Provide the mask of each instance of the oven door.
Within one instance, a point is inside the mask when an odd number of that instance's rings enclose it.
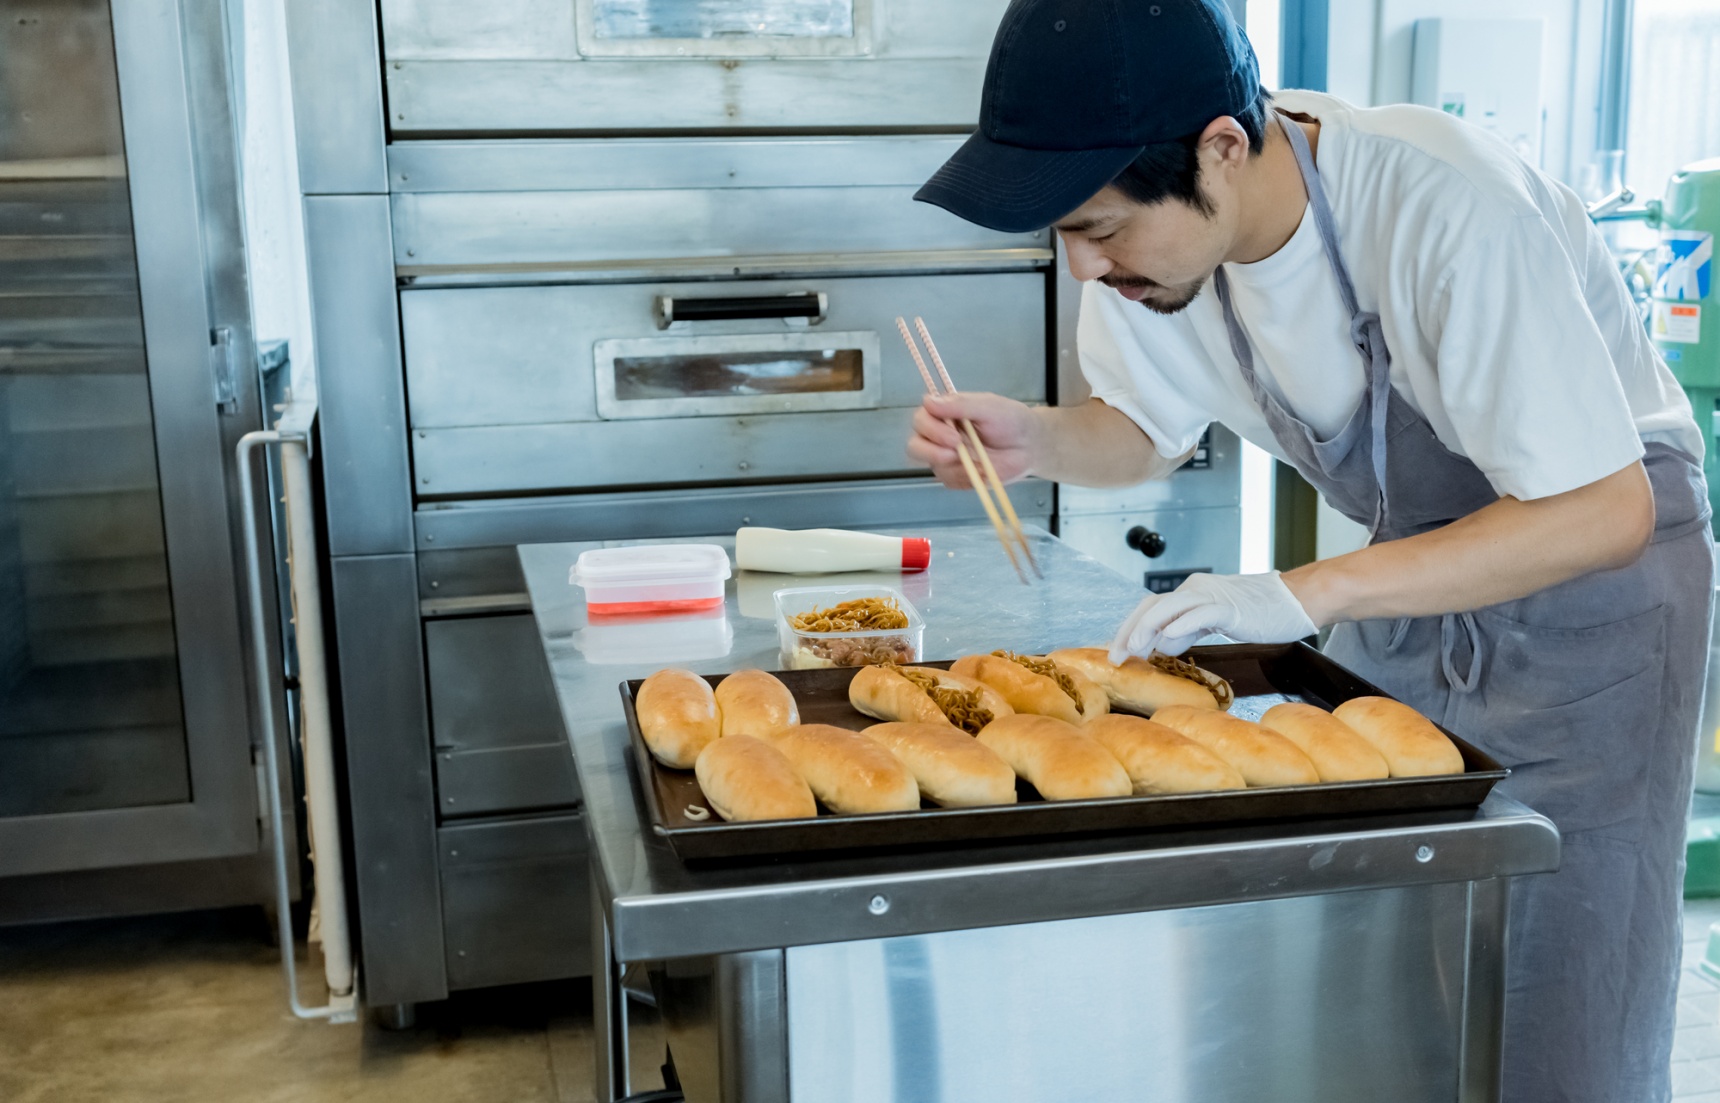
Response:
[[[879,338],[875,331],[659,337],[598,340],[593,346],[597,416],[609,420],[876,409],[882,401]]]

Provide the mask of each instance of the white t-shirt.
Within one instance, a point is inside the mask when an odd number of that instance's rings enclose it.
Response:
[[[1527,500],[1573,490],[1620,470],[1642,456],[1642,440],[1662,440],[1699,458],[1705,446],[1688,401],[1647,337],[1612,258],[1575,193],[1528,165],[1497,137],[1436,110],[1404,105],[1361,110],[1325,94],[1289,90],[1275,96],[1276,105],[1320,120],[1317,161],[1361,308],[1381,314],[1395,391],[1422,414],[1446,447],[1474,463],[1499,493]],[[1161,316],[1094,281],[1084,288],[1077,338],[1081,364],[1096,396],[1135,420],[1167,458],[1184,454],[1215,419],[1275,455],[1285,459],[1243,379],[1211,284],[1179,315]],[[1366,365],[1349,338],[1349,321],[1311,214],[1305,211],[1299,228],[1280,251],[1254,264],[1226,264],[1237,315],[1250,338],[1258,376],[1288,408],[1324,438],[1338,430],[1362,401]]]

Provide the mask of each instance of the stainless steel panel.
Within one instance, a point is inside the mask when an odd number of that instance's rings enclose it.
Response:
[[[1502,879],[1477,881],[1470,885],[1469,920],[1464,1015],[1464,1043],[1461,1055],[1462,1069],[1458,1097],[1466,1103],[1499,1103],[1502,1091],[1502,1045],[1504,1025],[1507,928],[1510,883]]]
[[[1234,433],[1215,424],[1211,429],[1208,467],[1203,469],[1185,467],[1170,478],[1153,480],[1129,487],[1113,488],[1093,488],[1065,485],[1060,489],[1059,512],[1065,515],[1140,512],[1156,510],[1181,510],[1240,505],[1241,443]]]
[[[747,6],[713,5],[700,0],[575,0],[578,48],[585,57],[700,57],[704,58],[777,57],[854,57],[872,53],[873,0],[755,0]]]
[[[385,156],[385,121],[379,66],[381,47],[375,5],[361,0],[295,0],[285,8],[300,186],[305,195],[382,193],[388,190]]]
[[[1241,518],[1239,507],[1101,514],[1063,515],[1060,519],[1060,536],[1071,546],[1144,586],[1144,576],[1150,573],[1207,570],[1219,573],[1234,573],[1240,568]],[[1161,556],[1149,558],[1127,544],[1127,532],[1138,526],[1162,535],[1166,549]]]
[[[1450,1103],[1457,1095],[1468,932],[1468,886],[1457,883],[789,949],[787,956],[789,1066],[794,1099],[838,1103],[911,1098],[953,1103],[1038,1103],[1052,1099],[1134,1099],[1165,1103],[1268,1099],[1285,1103]]]
[[[1472,815],[1436,823],[1413,817],[1326,821],[1244,830],[1050,841],[912,855],[839,857],[756,867],[687,867],[643,827],[624,723],[613,705],[616,681],[651,673],[648,664],[592,665],[577,646],[585,618],[578,590],[567,585],[567,573],[583,544],[538,544],[519,549],[535,616],[578,770],[617,960],[652,960],[1244,901],[1488,879],[1549,870],[1558,862],[1559,838],[1550,821],[1495,793]],[[927,653],[946,656],[999,647],[1031,652],[1103,636],[1115,627],[1115,609],[1138,598],[1137,586],[1043,533],[1029,531],[1046,580],[1028,588],[1016,582],[988,526],[926,529],[934,548],[930,571],[900,578],[928,623]],[[692,666],[712,673],[767,664],[778,651],[772,620],[747,617],[738,580],[726,601],[734,638],[728,655]]]
[[[826,331],[871,333],[879,351],[882,405],[896,407],[916,406],[924,392],[922,380],[893,328],[892,318],[903,313],[924,316],[958,385],[1042,403],[1048,393],[1043,358],[1045,276],[1038,272],[948,277],[844,278],[732,281],[720,285],[668,282],[630,284],[410,290],[400,293],[411,421],[415,430],[596,420],[598,416],[593,348],[602,339],[659,336],[652,309],[658,296],[770,295],[809,290],[828,295],[828,319],[819,325],[796,330],[775,319],[675,323],[667,333],[728,336],[802,334],[810,340]]]
[[[906,474],[912,470],[904,451],[913,411],[906,409],[675,420],[526,425],[414,431],[412,447],[420,496],[448,496],[501,491],[562,490],[584,487],[651,487],[750,480],[779,480],[816,476]]]
[[[394,274],[388,259],[391,253],[387,198],[380,196],[318,196],[305,199],[304,214],[311,295],[316,324],[323,474],[329,546],[331,555],[373,555],[410,550],[410,474],[405,444],[406,416]]]
[[[572,805],[579,799],[572,763],[530,615],[461,618],[429,622],[424,626],[436,767],[439,812],[443,818]]]
[[[443,998],[447,994],[430,737],[412,554],[366,557],[335,557],[329,566],[340,680],[340,721],[345,740],[351,816],[353,876],[357,884],[365,1002],[370,1004],[413,1003]]]
[[[487,5],[481,14],[450,0],[391,0],[383,4],[389,98],[395,131],[482,131],[780,127],[923,126],[966,129],[977,116],[980,82],[991,39],[1004,7],[1002,0],[955,4],[912,4],[855,0],[853,36],[766,34],[644,39],[604,35],[603,0],[575,5],[516,0]],[[662,29],[675,34],[677,23],[667,19]],[[760,10],[784,6],[777,0]]]
[[[394,261],[406,275],[482,270],[485,265],[533,264],[573,270],[646,260],[659,273],[692,261],[819,256],[826,269],[841,269],[847,254],[925,253],[1048,248],[1047,232],[1007,235],[981,228],[932,205],[912,201],[915,185],[866,187],[810,186],[704,189],[406,193],[393,197]]]
[[[665,1022],[668,1046],[687,1103],[789,1103],[789,1045],[785,982],[785,954],[780,950],[772,950],[666,962],[650,972],[651,985]],[[919,1098],[897,1094],[891,1098]]]
[[[457,989],[590,975],[592,969],[587,840],[582,816],[570,815],[444,826],[438,833],[442,873],[442,914],[447,936],[446,969],[449,989]]]

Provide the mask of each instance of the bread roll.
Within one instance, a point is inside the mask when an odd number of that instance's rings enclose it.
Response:
[[[697,675],[683,669],[669,668],[657,672],[646,678],[635,695],[635,710],[642,736],[654,757],[665,766],[678,769],[691,769],[705,746],[720,736],[720,718],[715,696],[710,684]]]
[[[1015,772],[995,753],[964,732],[946,724],[883,723],[865,729],[864,734],[890,750],[913,773],[923,797],[943,807],[962,807],[1014,803],[1016,799]]]
[[[1277,732],[1297,745],[1315,765],[1322,781],[1335,782],[1386,778],[1390,773],[1388,763],[1375,747],[1344,723],[1318,707],[1302,703],[1286,702],[1269,709],[1261,719],[1262,726]]]
[[[1339,705],[1333,714],[1376,748],[1386,760],[1392,777],[1441,775],[1463,773],[1465,768],[1461,752],[1437,727],[1411,707],[1387,698],[1370,696],[1354,698]]]
[[[867,813],[914,810],[920,807],[919,786],[905,765],[880,743],[860,733],[822,724],[804,724],[784,729],[774,742],[823,805],[837,813]]]
[[[972,734],[997,717],[1013,711],[997,690],[976,681],[933,668],[882,665],[862,668],[850,683],[849,702],[862,714],[886,721],[952,724]]]
[[[1028,713],[1019,713],[996,720],[980,732],[976,740],[997,753],[1015,772],[1032,783],[1046,800],[1060,800],[1128,796],[1134,791],[1127,772],[1109,751],[1071,724],[1054,718]]]
[[[982,682],[998,691],[1015,712],[1050,716],[1073,725],[1081,724],[1084,718],[1078,698],[1065,691],[1054,677],[1032,671],[1012,659],[994,655],[970,655],[956,661],[950,668],[952,673]]]
[[[782,729],[799,723],[798,709],[792,694],[783,683],[771,674],[761,670],[751,669],[733,672],[717,684],[714,691],[720,714],[722,737],[740,734],[769,737]]]
[[[1080,672],[1105,690],[1112,705],[1151,715],[1159,708],[1180,704],[1211,709],[1219,709],[1220,703],[1209,688],[1195,681],[1165,672],[1143,658],[1130,657],[1120,666],[1111,665],[1105,648],[1072,648],[1052,652],[1046,657],[1063,667]]]
[[[1250,786],[1279,786],[1318,783],[1319,773],[1306,754],[1288,739],[1257,724],[1211,709],[1178,705],[1163,708],[1154,713],[1153,720],[1177,731],[1212,751],[1232,765]]]
[[[1135,795],[1213,791],[1244,788],[1244,779],[1234,767],[1210,750],[1168,727],[1140,717],[1123,714],[1111,714],[1094,718],[1082,727],[1082,732],[1099,743],[1116,757],[1130,778]]]
[[[695,774],[708,804],[724,821],[750,821],[813,817],[818,813],[813,793],[782,752],[759,738],[744,734],[729,734],[708,744],[696,759]]]

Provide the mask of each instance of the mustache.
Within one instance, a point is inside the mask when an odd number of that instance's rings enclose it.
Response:
[[[1105,276],[1100,278],[1100,282],[1113,289],[1124,288],[1163,288],[1165,285],[1146,277],[1138,276]]]

